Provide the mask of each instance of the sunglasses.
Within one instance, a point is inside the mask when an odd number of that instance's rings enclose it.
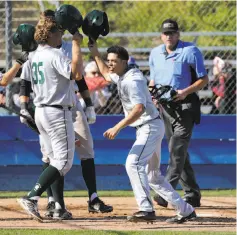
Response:
[[[96,75],[94,74],[99,74],[99,71],[92,71],[91,74]]]
[[[172,31],[174,32],[163,32],[164,35],[169,36],[167,35],[171,36],[173,36],[178,33],[176,32]]]

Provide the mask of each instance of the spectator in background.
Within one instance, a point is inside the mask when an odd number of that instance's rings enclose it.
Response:
[[[4,88],[0,86],[0,105],[5,105],[6,103],[6,98],[5,94],[6,94],[5,88]],[[8,111],[5,109],[1,107],[0,108],[0,116],[4,116],[9,115]]]
[[[5,88],[1,87],[0,88],[0,105],[4,104],[2,105],[4,105],[6,100],[5,95]]]
[[[139,67],[136,62],[135,58],[131,56],[129,56],[128,65],[129,68],[139,68]]]
[[[0,86],[0,105],[5,104],[5,88],[4,88]],[[0,82],[2,79],[3,75],[0,71]]]
[[[235,83],[235,79],[231,78],[233,77],[232,72],[232,68],[231,64],[228,63],[218,57],[215,57],[213,61],[214,66],[213,69],[213,78],[211,83],[211,87],[214,94],[214,107],[215,107],[212,113],[218,113],[222,114],[229,113],[235,113],[235,100],[236,94]]]
[[[96,113],[100,112],[101,108],[105,107],[109,98],[110,98],[111,94],[108,90],[107,86],[108,84],[109,83],[105,82],[101,75],[95,62],[93,61],[87,64],[84,70],[85,74],[85,79],[89,89],[91,98],[95,109]],[[83,109],[85,106],[85,104],[83,99],[79,96],[80,98],[80,102],[81,102]]]

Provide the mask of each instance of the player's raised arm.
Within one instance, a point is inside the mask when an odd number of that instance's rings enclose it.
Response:
[[[21,67],[28,59],[28,52],[22,52],[21,56],[17,59],[15,64],[4,74],[3,75],[1,80],[0,81],[0,86],[7,86],[8,84],[12,82],[12,81],[15,77]]]
[[[14,78],[21,67],[21,65],[17,63],[15,63],[6,73],[2,75],[2,78],[0,78],[0,86],[4,86],[4,87],[8,85]]]
[[[78,31],[73,35],[72,44],[72,61],[71,65],[72,71],[72,79],[75,80],[80,80],[82,79],[83,67],[82,57],[80,45],[81,45],[83,38],[83,37]]]
[[[100,72],[106,81],[111,82],[111,79],[109,75],[109,68],[102,59],[97,47],[97,43],[95,42],[89,42],[88,45],[89,50],[90,50],[93,57],[96,62]]]

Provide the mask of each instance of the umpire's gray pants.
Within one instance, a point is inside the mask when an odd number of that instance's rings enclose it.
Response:
[[[189,158],[188,148],[190,141],[194,124],[194,114],[191,110],[184,106],[179,109],[175,111],[175,110],[164,105],[161,109],[161,115],[165,125],[165,132],[167,139],[170,156],[169,162],[166,174],[166,179],[173,186],[174,190],[179,182],[184,191],[186,196],[194,198],[200,198],[200,190],[196,180],[194,172],[190,162],[190,156]]]

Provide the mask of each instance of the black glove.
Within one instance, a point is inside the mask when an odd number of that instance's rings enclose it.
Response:
[[[34,131],[39,134],[40,134],[40,133],[36,124],[35,125],[35,121],[28,120],[27,119],[25,124]]]
[[[21,65],[25,63],[28,59],[29,52],[24,51],[20,54],[22,55],[15,61]]]
[[[38,130],[37,126],[33,117],[34,117],[34,113],[32,109],[30,113],[30,110],[26,109],[29,107],[27,107],[27,103],[23,102],[24,103],[21,103],[20,117],[20,119],[21,123],[25,124],[33,130],[39,134],[40,134],[39,130]]]
[[[39,134],[40,134],[40,133],[35,123],[35,121],[30,114],[28,110],[25,109],[21,109],[20,114],[20,119],[21,123],[25,124],[30,128]]]

